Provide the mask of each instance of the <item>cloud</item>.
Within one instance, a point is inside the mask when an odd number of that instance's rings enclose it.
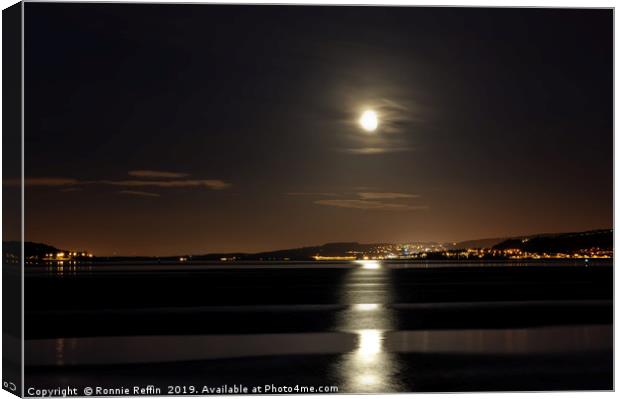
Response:
[[[59,190],[59,191],[64,192],[74,192],[83,191],[83,188],[79,187],[70,187],[68,188],[64,188]]]
[[[74,186],[95,185],[108,185],[124,187],[152,187],[171,188],[194,187],[205,187],[214,190],[222,190],[230,187],[231,184],[219,179],[178,179],[185,174],[175,174],[174,180],[150,180],[138,179],[116,180],[80,180],[72,178],[52,177],[43,177],[25,178],[25,186],[52,187],[65,187],[72,188],[72,192],[80,189]],[[21,186],[21,179],[15,179],[7,179],[2,182],[6,186]],[[138,172],[145,176],[144,172],[148,172],[149,177],[155,177],[155,173],[173,173],[171,172],[137,171],[129,171],[130,174]]]
[[[356,196],[359,198],[339,199],[325,199],[315,200],[313,204],[343,208],[365,210],[403,211],[426,210],[429,206],[421,205],[413,205],[405,203],[397,203],[378,201],[381,200],[395,200],[419,198],[420,196],[416,194],[397,192],[361,191],[356,193],[342,194],[327,192],[290,192],[285,194],[296,196],[329,196],[333,197]]]
[[[38,178],[25,178],[25,186],[39,186],[56,187],[76,185],[80,183],[77,179],[68,178],[50,177],[42,177]],[[4,180],[3,184],[9,186],[21,186],[21,179],[8,179]]]
[[[368,98],[362,93],[357,97],[350,92],[342,99],[345,108],[349,109],[335,120],[344,125],[343,134],[339,135],[341,141],[332,148],[337,151],[352,155],[391,155],[411,152],[418,149],[418,144],[414,141],[417,136],[425,133],[428,129],[428,123],[420,116],[425,112],[423,107],[415,101],[411,101],[409,96],[393,93],[386,98]],[[364,110],[372,110],[376,112],[378,119],[378,126],[375,132],[371,133],[364,131],[360,125],[359,119]]]
[[[118,192],[120,194],[148,197],[160,197],[160,194],[147,192],[139,191],[123,190]]]
[[[361,199],[366,200],[389,199],[394,199],[415,198],[419,198],[419,195],[403,193],[391,192],[358,192],[357,194]]]
[[[340,194],[328,192],[289,192],[284,194],[292,196],[337,196]]]
[[[146,170],[132,170],[127,173],[131,176],[143,178],[162,178],[166,179],[169,178],[171,179],[187,177],[189,175],[186,173],[182,173],[162,171]]]
[[[349,154],[362,155],[369,155],[389,153],[404,152],[413,151],[413,148],[409,147],[363,147],[359,148],[347,148],[340,150]]]
[[[429,208],[426,206],[416,206],[404,204],[385,203],[378,201],[373,201],[354,199],[335,199],[333,200],[318,200],[313,203],[320,205],[354,209],[369,210],[401,211],[420,210],[425,210]]]
[[[156,187],[169,188],[192,187],[206,187],[215,190],[219,190],[226,189],[232,185],[221,180],[173,180],[171,181],[155,180],[103,180],[94,183],[99,183],[107,185],[130,187]]]

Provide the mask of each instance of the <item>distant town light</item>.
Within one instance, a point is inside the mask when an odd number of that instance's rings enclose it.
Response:
[[[316,255],[312,257],[312,258],[317,261],[349,261],[357,259],[357,257],[355,256],[324,256]]]

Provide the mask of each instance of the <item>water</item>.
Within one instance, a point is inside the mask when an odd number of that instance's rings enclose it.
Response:
[[[607,389],[611,388],[612,352],[611,299],[606,281],[612,270],[605,266],[589,268],[551,264],[468,265],[469,269],[443,264],[438,268],[415,264],[366,261],[356,263],[272,265],[163,265],[108,265],[51,272],[32,269],[29,286],[38,288],[27,301],[26,345],[27,383],[41,385],[63,383],[82,385],[161,381],[168,383],[211,383],[336,385],[340,392],[373,392],[562,389]],[[80,298],[75,304],[58,295],[44,304],[35,300],[58,289],[68,298]]]

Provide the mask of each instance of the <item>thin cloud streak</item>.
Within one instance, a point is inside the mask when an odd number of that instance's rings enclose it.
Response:
[[[189,174],[185,173],[170,172],[166,171],[142,170],[133,170],[128,172],[128,175],[135,177],[148,178],[161,178],[168,179],[183,178],[189,176]]]
[[[419,195],[405,193],[391,192],[358,192],[357,194],[361,199],[366,200],[389,199],[400,199],[415,198],[419,198]]]
[[[340,150],[346,153],[357,155],[373,155],[378,154],[393,153],[413,151],[413,147],[364,147],[360,148],[347,148]]]
[[[293,196],[331,196],[331,197],[335,196],[339,196],[339,194],[330,192],[287,192],[286,195]]]
[[[61,192],[78,192],[83,191],[83,188],[79,187],[71,187],[62,189],[58,190]]]
[[[122,190],[117,193],[121,194],[146,197],[160,197],[160,194],[147,192],[140,191]]]
[[[219,179],[193,179],[171,180],[101,180],[85,181],[72,178],[52,177],[38,177],[34,178],[25,178],[25,186],[32,187],[69,187],[69,188],[63,191],[69,191],[70,187],[72,192],[82,189],[74,186],[95,185],[107,185],[127,187],[157,187],[168,188],[191,187],[205,187],[214,190],[222,190],[231,187],[231,184]],[[3,181],[3,185],[19,187],[22,183],[21,179],[8,179]]]
[[[191,187],[206,187],[215,190],[219,190],[226,189],[232,185],[221,180],[176,180],[170,181],[152,180],[154,181],[146,180],[121,180],[117,181],[113,180],[102,180],[102,181],[93,182],[108,185],[130,187],[159,187],[168,188]]]
[[[372,201],[353,199],[340,200],[339,198],[334,200],[318,200],[314,202],[315,204],[342,208],[365,210],[401,211],[427,210],[429,206],[416,206],[404,204],[385,203],[378,201]]]
[[[76,185],[81,183],[76,179],[69,178],[49,177],[40,177],[38,178],[26,178],[24,182],[25,186],[38,186],[55,187]],[[21,179],[8,179],[4,180],[3,184],[7,186],[19,186],[23,183]]]
[[[349,195],[355,195],[359,198],[339,199],[325,199],[315,200],[313,204],[343,208],[365,210],[405,211],[422,210],[428,209],[428,206],[418,205],[412,205],[404,203],[390,203],[381,200],[395,200],[420,198],[420,196],[416,194],[397,192],[369,191],[359,191],[361,192],[351,193]],[[333,196],[337,197],[346,196],[346,194],[342,194],[323,192],[293,192],[285,194],[299,196]]]

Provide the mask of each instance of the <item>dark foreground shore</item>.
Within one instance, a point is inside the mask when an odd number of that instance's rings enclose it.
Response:
[[[63,383],[81,387],[98,385],[113,386],[144,384],[201,386],[221,384],[335,386],[342,392],[369,392],[612,389],[613,373],[613,281],[611,264],[574,265],[561,263],[448,266],[441,267],[364,262],[352,264],[317,264],[229,267],[199,266],[173,267],[105,267],[34,271],[26,278],[26,386],[49,387]]]

